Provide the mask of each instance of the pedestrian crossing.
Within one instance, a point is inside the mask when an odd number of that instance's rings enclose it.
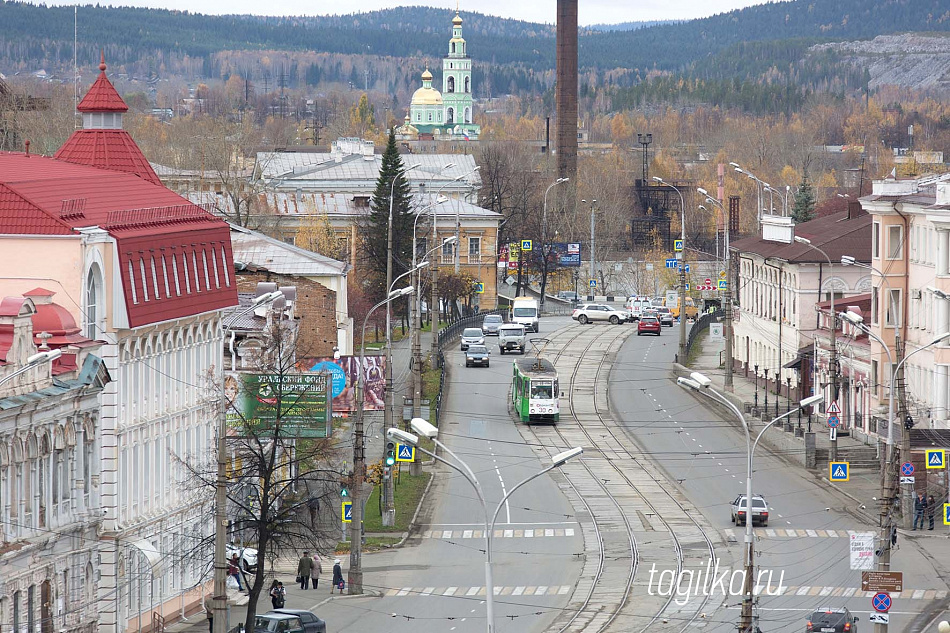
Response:
[[[492,538],[540,538],[563,537],[575,537],[575,528],[544,528],[542,529],[494,529]],[[470,529],[468,530],[426,530],[421,536],[426,539],[441,539],[445,540],[468,539],[484,539],[486,530]]]
[[[787,529],[756,528],[755,533],[758,537],[775,538],[847,538],[851,532],[847,530],[796,529]],[[744,529],[740,528],[737,529],[729,528],[723,531],[728,540],[742,540],[744,537]]]
[[[796,586],[782,587],[778,595],[787,596],[831,597],[854,598],[871,598],[878,592],[872,591],[865,591],[852,587],[837,587],[816,585],[814,586]],[[944,600],[948,595],[948,590],[940,590],[911,589],[901,592],[891,592],[890,596],[894,599],[900,598],[918,600]],[[756,586],[755,593],[761,593],[760,588]]]
[[[485,586],[462,587],[452,586],[454,587],[413,587],[391,588],[385,592],[385,597],[428,597],[433,596],[456,597],[483,597],[487,594]],[[570,586],[553,585],[555,586],[494,586],[494,596],[561,596],[568,595],[574,587]]]

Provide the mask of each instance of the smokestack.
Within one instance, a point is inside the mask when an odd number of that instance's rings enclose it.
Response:
[[[740,197],[736,195],[729,196],[729,230],[731,236],[739,236],[740,203]]]
[[[569,178],[574,181],[577,171],[578,95],[578,0],[557,0],[557,36],[556,51],[557,77],[556,92],[557,126],[556,134],[557,168],[559,178]]]

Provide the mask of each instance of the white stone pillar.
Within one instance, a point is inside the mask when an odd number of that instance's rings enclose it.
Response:
[[[950,258],[950,247],[950,231],[937,229],[936,234],[936,275],[946,275],[950,274]]]
[[[950,366],[946,365],[935,365],[934,380],[933,417],[938,420],[947,420],[948,392],[950,385]]]

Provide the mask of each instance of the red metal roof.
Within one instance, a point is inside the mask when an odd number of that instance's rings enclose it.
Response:
[[[146,158],[127,131],[123,129],[84,129],[75,131],[59,150],[54,154],[54,158],[74,163],[131,173],[159,186],[161,182]]]
[[[105,73],[106,66],[103,54],[99,65],[100,74],[77,106],[78,112],[126,112],[129,108],[108,79]]]
[[[854,256],[857,261],[870,263],[871,257],[871,217],[865,213],[855,216],[844,211],[795,225],[795,234],[809,239],[813,245],[825,251],[833,263],[839,263],[842,255]],[[783,260],[793,263],[823,263],[827,261],[824,256],[804,244],[794,242],[790,244],[765,240],[758,236],[750,236],[730,243],[730,249],[739,253],[753,253],[765,258],[771,258]]]

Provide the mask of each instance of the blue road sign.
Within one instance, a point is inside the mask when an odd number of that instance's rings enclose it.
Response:
[[[532,242],[532,240],[521,240],[521,250],[524,251],[532,251],[533,247]]]
[[[684,241],[681,239],[675,239],[674,242],[674,251],[678,252],[682,252],[684,249]]]
[[[475,288],[475,292],[480,294],[485,292],[484,291],[484,283],[479,282],[474,284]]]
[[[596,279],[590,279],[589,282],[589,287],[591,288],[595,288],[597,287],[597,283]]]
[[[677,262],[678,260],[674,258],[670,258],[672,259],[667,259],[665,260],[666,266],[666,268],[673,269],[677,268]]]
[[[687,282],[685,285],[685,291],[690,291],[690,284]]]
[[[343,518],[343,522],[348,523],[352,521],[352,502],[348,501],[342,502],[342,507],[341,514]]]
[[[396,462],[413,462],[415,459],[415,447],[408,444],[397,444],[396,451]]]
[[[849,462],[829,462],[829,481],[836,482],[844,482],[849,481]]]
[[[880,592],[873,596],[872,601],[872,605],[875,611],[882,613],[888,612],[892,605],[891,597],[888,593]]]
[[[909,462],[904,462],[901,466],[900,471],[902,476],[911,476],[915,471],[913,464]]]
[[[928,449],[926,452],[926,469],[943,469],[946,464],[945,451],[942,449]]]
[[[690,272],[690,266],[689,264],[685,264],[685,272],[688,273]]]
[[[944,511],[943,515],[944,517],[944,525],[950,526],[950,503],[946,503],[943,507]]]
[[[833,428],[837,427],[840,423],[840,418],[836,415],[828,415],[827,422],[828,426]]]
[[[727,281],[725,280],[719,280],[718,283],[718,288],[721,290],[726,290],[727,288]]]

